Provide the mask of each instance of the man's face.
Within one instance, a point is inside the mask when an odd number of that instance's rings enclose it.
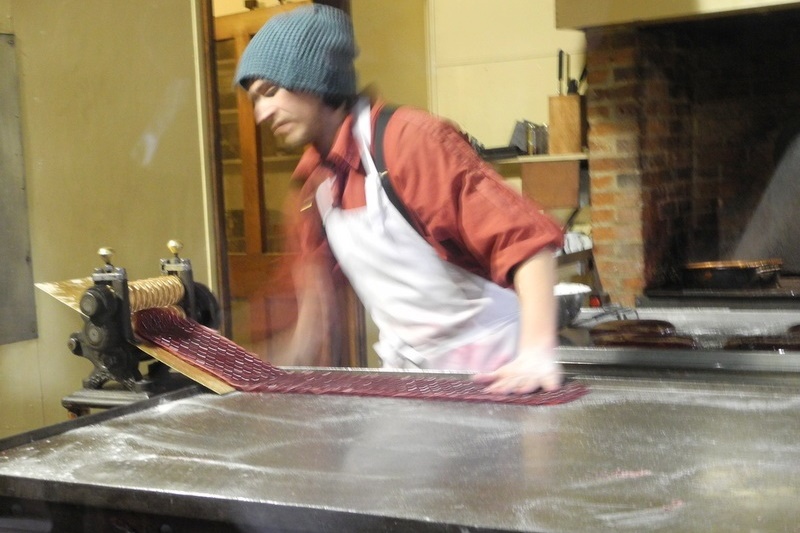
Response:
[[[281,137],[286,145],[291,148],[301,147],[309,143],[313,144],[320,139],[321,131],[321,120],[324,110],[324,105],[321,98],[312,94],[292,92],[263,80],[255,80],[248,89],[248,94],[253,103],[255,120],[257,124],[267,124],[275,135]]]

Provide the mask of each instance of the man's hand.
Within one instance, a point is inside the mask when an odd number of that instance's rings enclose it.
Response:
[[[560,389],[562,382],[562,367],[555,359],[551,350],[527,350],[521,352],[516,359],[492,372],[475,375],[473,379],[475,382],[488,385],[486,391],[491,393],[506,394],[522,394],[531,393],[541,389],[545,391],[554,391]]]
[[[557,303],[553,292],[556,276],[554,251],[548,248],[534,255],[518,267],[514,276],[514,285],[520,301],[520,333],[518,355],[514,360],[492,372],[475,375],[474,380],[479,383],[487,384],[486,392],[502,394],[526,394],[539,390],[554,391],[560,388],[562,380],[562,369],[555,356],[555,348],[558,344],[557,337]]]

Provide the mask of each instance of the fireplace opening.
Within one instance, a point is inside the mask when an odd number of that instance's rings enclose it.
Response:
[[[645,289],[680,284],[680,272],[685,263],[731,259],[781,258],[786,273],[800,273],[800,249],[795,238],[800,228],[794,205],[800,205],[800,70],[795,66],[800,53],[800,10],[787,10],[769,14],[753,14],[652,25],[595,28],[587,30],[587,67],[589,71],[588,112],[593,240],[598,270],[612,299],[629,306]]]

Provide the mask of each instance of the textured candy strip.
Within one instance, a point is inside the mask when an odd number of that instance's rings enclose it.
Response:
[[[299,371],[288,373],[258,386],[252,391],[265,392],[349,395],[468,402],[491,402],[524,405],[551,405],[565,403],[579,398],[587,392],[587,388],[576,382],[567,382],[559,391],[517,395],[503,395],[486,393],[483,385],[478,385],[469,380],[428,376],[379,374],[351,374],[340,372]]]
[[[239,390],[251,390],[277,376],[286,372],[260,359],[228,339],[190,319],[180,317],[162,308],[150,308],[135,313],[133,317],[134,328],[137,335],[157,345],[183,360],[211,374]]]
[[[485,393],[483,386],[468,380],[425,375],[362,374],[334,371],[285,371],[266,362],[216,332],[189,319],[180,317],[158,308],[136,312],[134,323],[138,335],[150,341],[185,361],[215,376],[238,390],[255,392],[352,395],[439,400],[506,403],[524,405],[553,405],[575,400],[586,394],[587,388],[576,382],[567,382],[559,391],[517,395],[501,395]]]

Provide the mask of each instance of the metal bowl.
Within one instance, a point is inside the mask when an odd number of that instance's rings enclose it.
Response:
[[[582,306],[587,295],[591,292],[591,288],[587,285],[574,283],[560,283],[555,286],[554,293],[556,297],[558,305],[558,328],[562,329],[571,325],[579,313]]]

